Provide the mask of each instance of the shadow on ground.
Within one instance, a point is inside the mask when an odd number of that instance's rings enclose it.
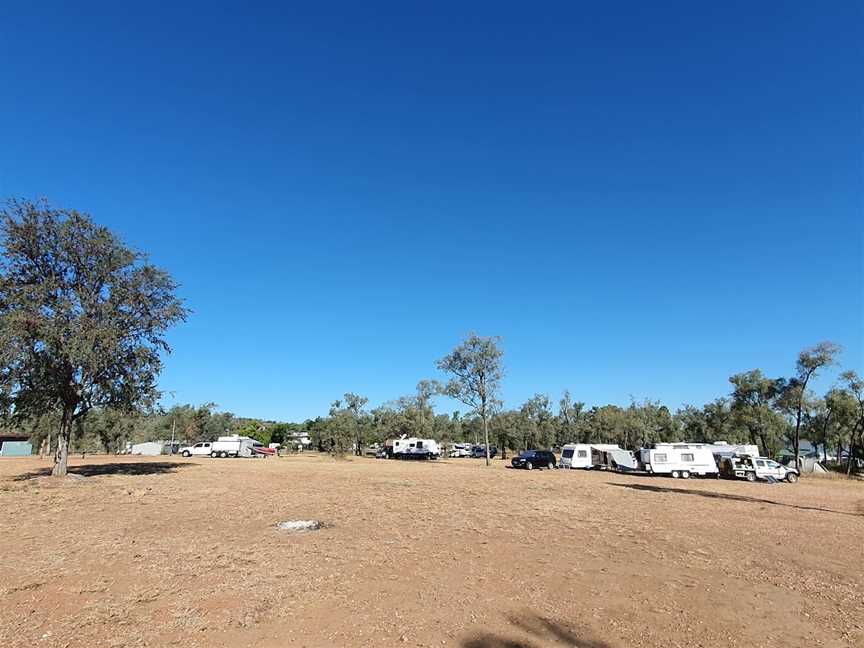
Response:
[[[462,642],[462,648],[539,648],[543,646],[566,646],[572,648],[612,648],[607,642],[594,638],[565,625],[532,613],[525,613],[520,615],[511,615],[508,619],[511,625],[518,629],[520,635],[528,635],[531,639],[525,639],[514,636],[508,636],[504,634],[484,633],[474,635]]]
[[[742,502],[762,504],[811,511],[816,511],[844,515],[860,517],[862,513],[835,510],[821,507],[801,505],[748,496],[702,490],[679,488],[642,484],[613,483],[610,485],[628,489],[647,492],[681,494],[716,499],[723,499]]]
[[[139,462],[121,463],[90,464],[69,466],[68,470],[69,474],[85,477],[90,477],[108,475],[122,475],[135,476],[172,473],[179,469],[196,464],[175,462]],[[15,478],[15,481],[22,481],[51,475],[52,466],[26,473]]]

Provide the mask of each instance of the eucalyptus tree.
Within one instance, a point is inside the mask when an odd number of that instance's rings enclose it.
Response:
[[[417,382],[415,401],[419,416],[419,436],[423,437],[427,436],[427,427],[433,427],[434,411],[432,405],[432,399],[437,395],[442,393],[443,387],[439,381],[424,379]]]
[[[778,449],[785,421],[774,408],[776,401],[784,391],[786,383],[782,378],[773,379],[765,376],[759,369],[733,375],[728,379],[734,387],[732,395],[732,410],[736,423],[748,430],[751,443],[761,445],[763,452],[768,456]]]
[[[365,414],[364,407],[368,402],[368,398],[349,392],[344,394],[344,407],[343,414],[347,415],[350,422],[349,425],[353,433],[354,445],[354,451],[357,456],[362,456],[363,438],[362,439],[363,422],[363,418]]]
[[[579,427],[584,418],[584,413],[585,403],[581,401],[573,402],[569,391],[565,390],[559,402],[559,435],[558,444],[561,445],[574,442],[578,440]]]
[[[800,432],[805,412],[804,408],[807,397],[807,389],[809,381],[817,374],[820,369],[833,365],[841,350],[840,346],[828,341],[824,341],[812,347],[802,350],[799,354],[796,364],[796,376],[790,380],[787,386],[789,400],[794,403],[794,409],[795,425],[792,442],[796,465],[800,467]]]
[[[10,201],[0,214],[0,407],[5,417],[20,420],[50,412],[60,415],[53,475],[66,475],[70,435],[77,422],[95,407],[134,411],[153,405],[159,396],[156,381],[162,367],[162,354],[171,352],[164,335],[170,327],[186,319],[188,312],[175,293],[177,285],[169,274],[149,263],[144,255],[127,247],[107,228],[96,225],[88,215],[72,210],[53,210],[46,202]]]
[[[544,394],[536,394],[521,406],[520,413],[523,419],[522,441],[525,449],[529,449],[533,446],[541,446],[548,449],[554,441],[551,427],[553,415],[550,405],[550,398]]]
[[[482,419],[486,457],[486,465],[490,465],[489,438],[489,422],[492,415],[500,406],[500,385],[504,375],[502,359],[503,355],[498,337],[481,337],[472,332],[468,337],[449,354],[437,362],[438,368],[451,376],[443,391],[447,395],[469,406]]]
[[[849,456],[847,468],[847,475],[851,474],[857,448],[864,445],[864,381],[854,370],[849,370],[841,373],[841,379],[845,384],[845,388],[854,400],[854,412],[852,415],[853,424],[849,439],[849,448],[848,452]]]

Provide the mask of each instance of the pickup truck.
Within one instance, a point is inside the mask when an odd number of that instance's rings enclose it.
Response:
[[[764,457],[752,457],[748,455],[728,457],[722,458],[720,464],[720,473],[722,477],[734,479],[744,479],[754,483],[757,479],[764,480],[769,478],[790,483],[797,482],[800,474],[797,469],[784,466],[777,462]]]
[[[181,448],[179,452],[183,457],[198,456],[210,456],[211,452],[211,442],[199,442],[199,443]]]

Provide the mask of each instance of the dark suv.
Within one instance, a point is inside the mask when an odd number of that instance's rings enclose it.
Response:
[[[527,450],[511,460],[511,464],[513,468],[523,468],[529,470],[536,468],[543,468],[554,469],[556,466],[556,458],[553,452],[545,450]]]

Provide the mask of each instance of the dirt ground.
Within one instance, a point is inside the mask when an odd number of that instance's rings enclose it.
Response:
[[[0,459],[0,645],[7,647],[197,646],[275,648],[294,646],[455,646],[466,648],[672,646],[864,646],[864,484],[835,479],[806,478],[796,485],[638,477],[594,472],[509,470],[500,459],[489,469],[471,458],[427,463],[303,456],[254,460],[89,457],[72,459],[76,477],[59,480],[42,477],[49,465],[36,459]],[[323,530],[294,535],[276,529],[277,521],[311,518],[325,522]]]

